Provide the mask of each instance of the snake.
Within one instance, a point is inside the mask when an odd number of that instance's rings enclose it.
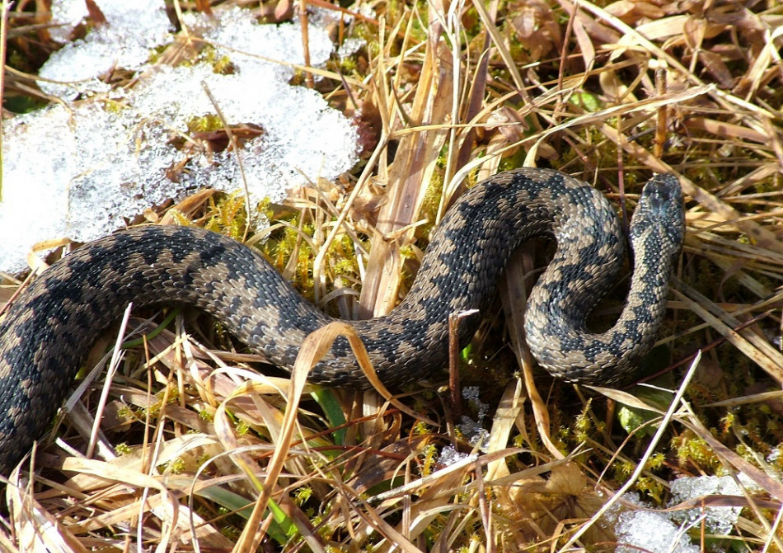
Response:
[[[448,365],[449,314],[476,311],[462,320],[458,330],[460,344],[467,345],[493,301],[498,283],[513,252],[533,237],[553,237],[557,244],[552,258],[530,294],[526,308],[524,330],[531,353],[553,376],[576,383],[612,384],[632,376],[640,360],[653,346],[666,308],[669,281],[680,252],[685,230],[683,196],[677,176],[657,174],[644,185],[628,231],[633,254],[633,270],[627,300],[615,325],[600,334],[589,331],[585,319],[608,290],[617,284],[625,259],[627,241],[617,214],[603,194],[583,181],[551,169],[521,168],[493,175],[461,195],[437,225],[412,286],[400,303],[385,316],[350,322],[363,343],[378,377],[386,387],[397,388],[423,379]],[[303,298],[259,252],[225,236],[195,227],[152,225],[126,229],[78,248],[50,266],[13,301],[0,325],[0,475],[9,474],[53,420],[97,336],[119,318],[131,301],[135,308],[162,304],[192,306],[212,315],[239,340],[280,368],[291,370],[306,336],[334,320]],[[341,336],[308,376],[311,382],[337,387],[368,388],[368,382],[345,338]]]

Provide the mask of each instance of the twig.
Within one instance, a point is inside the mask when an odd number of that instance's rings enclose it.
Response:
[[[112,380],[116,372],[123,354],[122,344],[124,339],[125,333],[132,308],[132,303],[129,303],[124,313],[120,327],[112,356],[106,376],[106,381],[103,387],[97,408],[89,443],[86,452],[86,457],[91,459],[96,444],[103,412],[107,402]]]

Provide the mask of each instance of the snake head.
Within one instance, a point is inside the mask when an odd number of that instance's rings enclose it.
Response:
[[[662,228],[665,236],[661,248],[672,256],[678,254],[684,239],[685,231],[685,222],[682,190],[679,181],[675,175],[667,173],[662,173],[655,176],[645,184],[631,222],[630,229],[630,236],[632,243],[651,228]]]

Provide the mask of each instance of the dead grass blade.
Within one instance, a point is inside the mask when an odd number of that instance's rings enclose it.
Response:
[[[759,337],[750,329],[743,330],[741,334],[734,331],[732,326],[739,327],[740,323],[725,311],[720,318],[712,314],[701,304],[708,304],[717,311],[723,311],[718,307],[702,297],[702,303],[697,303],[680,291],[674,290],[676,296],[686,303],[687,307],[708,323],[718,332],[777,381],[783,383],[783,355],[771,347],[764,337]]]
[[[88,553],[88,551],[75,536],[52,515],[41,506],[27,490],[13,486],[9,486],[7,492],[15,515],[13,519],[14,533],[18,541],[20,551],[44,551],[54,553]],[[18,482],[18,473],[11,478]],[[6,550],[10,552],[16,550],[15,546]]]
[[[396,305],[402,274],[400,248],[410,243],[420,207],[436,166],[436,162],[447,135],[447,128],[405,135],[401,137],[394,162],[390,168],[386,202],[381,208],[368,262],[367,272],[360,297],[360,313],[363,318],[386,314]],[[448,123],[452,96],[451,67],[450,56],[444,44],[434,35],[427,40],[421,72],[409,118],[412,126],[433,125]]]
[[[549,412],[536,387],[533,376],[533,360],[525,341],[524,328],[524,313],[527,300],[526,285],[526,276],[531,274],[533,268],[532,257],[528,255],[516,255],[506,268],[505,278],[500,287],[508,327],[517,362],[522,371],[525,387],[531,403],[540,439],[555,459],[562,459],[563,455],[551,441]]]

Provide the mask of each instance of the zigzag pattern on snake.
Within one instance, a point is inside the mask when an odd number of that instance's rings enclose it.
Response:
[[[411,291],[387,317],[352,322],[363,341],[381,381],[392,388],[421,378],[447,365],[448,314],[469,309],[486,310],[509,257],[522,241],[547,234],[557,240],[556,254],[531,294],[525,317],[526,340],[539,363],[556,376],[577,382],[612,383],[629,375],[639,358],[651,348],[664,312],[670,275],[684,236],[683,196],[676,177],[658,174],[644,188],[630,228],[635,268],[626,307],[614,327],[601,334],[589,334],[584,319],[617,279],[623,261],[625,241],[617,217],[606,199],[588,184],[552,170],[520,169],[493,176],[466,192],[449,211],[435,233]],[[175,304],[194,306],[214,315],[240,340],[284,369],[292,367],[304,337],[332,320],[309,304],[256,252],[226,237],[194,228],[150,226],[124,231],[84,246],[53,265],[17,298],[0,325],[0,474],[8,474],[50,423],[97,334],[118,318],[128,305]],[[328,356],[311,372],[311,380],[334,386],[367,387],[366,380],[354,360],[346,340],[338,338]],[[474,315],[461,325],[461,344],[470,340],[480,319]]]

